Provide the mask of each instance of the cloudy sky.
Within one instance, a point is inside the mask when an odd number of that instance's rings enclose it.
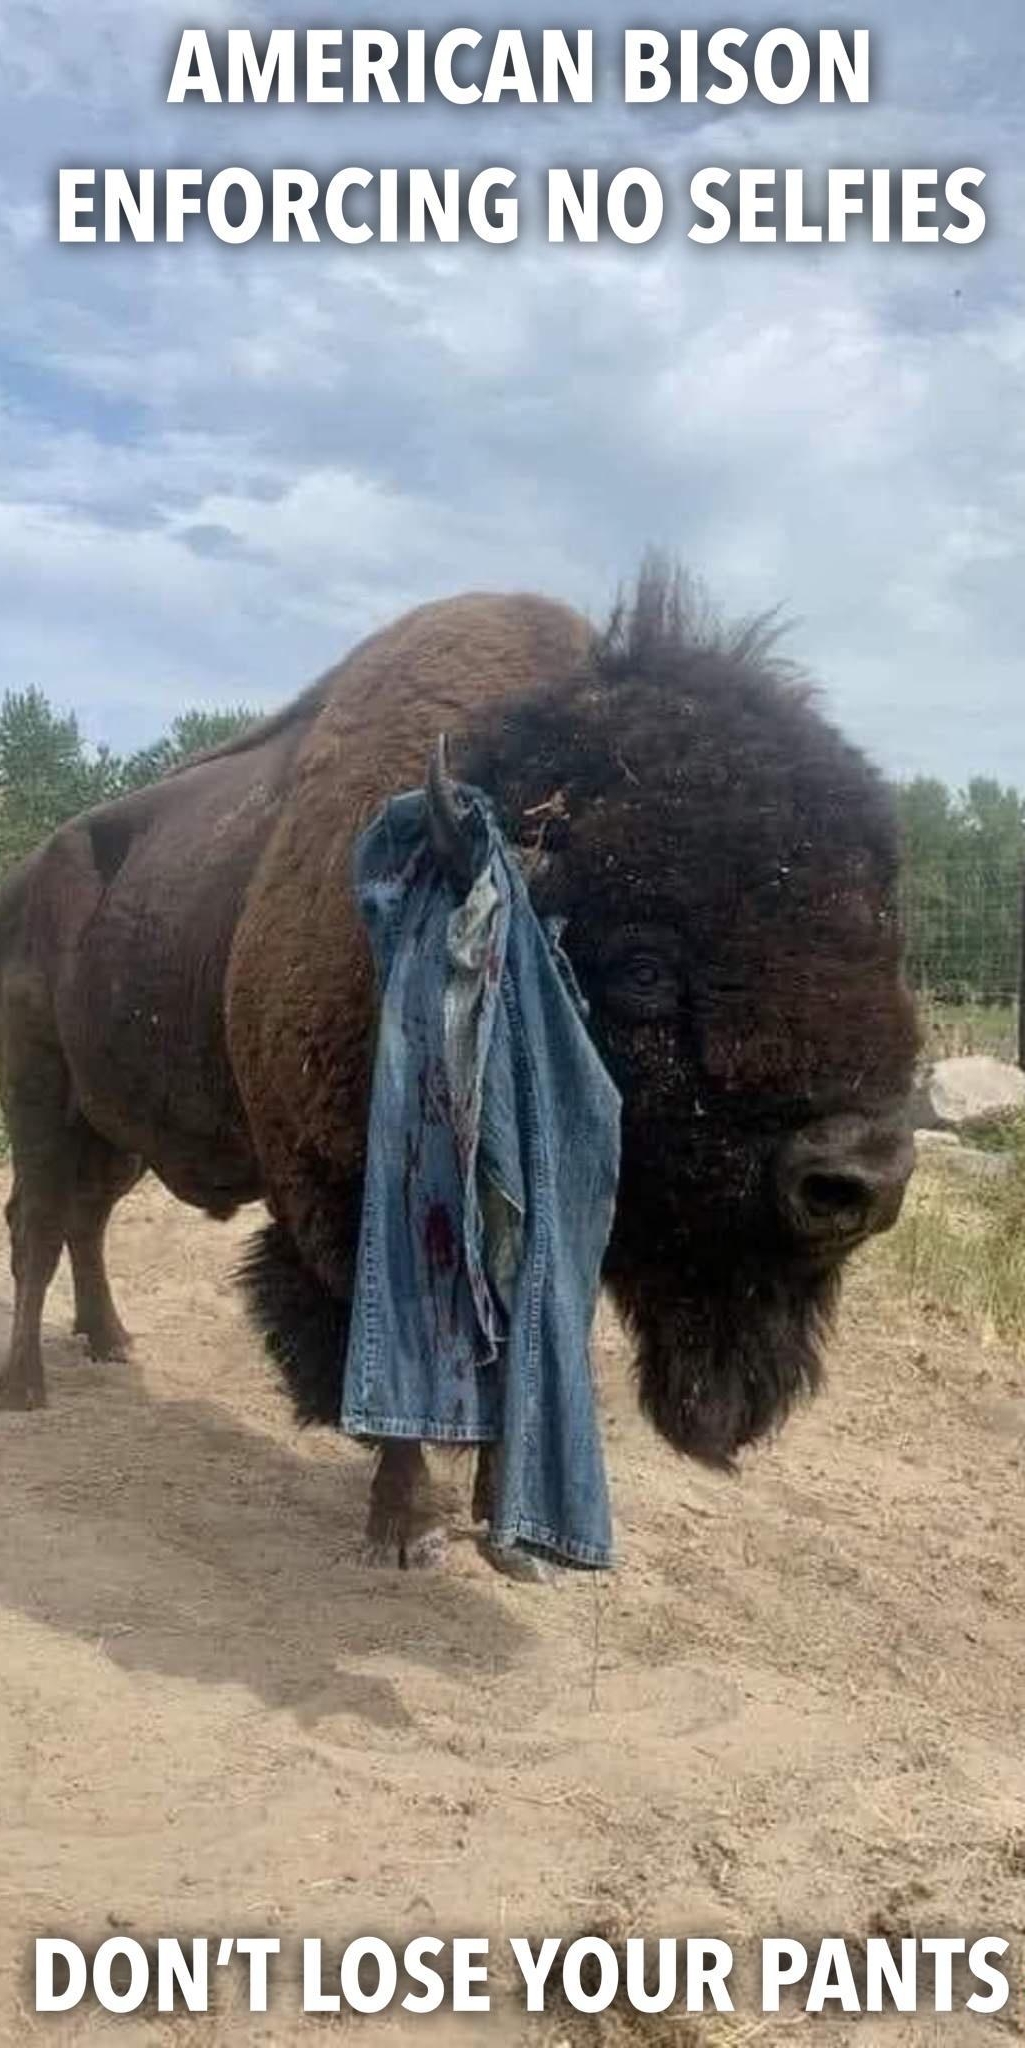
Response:
[[[792,619],[791,649],[818,674],[833,712],[893,773],[994,774],[1025,788],[1025,29],[1019,0],[871,0],[856,16],[873,30],[874,82],[870,108],[770,107],[623,109],[609,91],[594,106],[545,110],[166,107],[180,0],[26,0],[2,9],[3,140],[0,144],[0,680],[38,684],[96,739],[122,747],[149,740],[185,705],[279,703],[369,630],[419,600],[468,587],[544,589],[600,615],[648,543],[680,555],[731,613],[781,604]],[[224,247],[199,226],[182,247],[60,247],[53,205],[58,165],[301,164],[318,172],[387,162],[517,167],[526,205],[545,163],[650,164],[671,196],[667,227],[648,248],[552,249],[528,232],[511,248]],[[698,247],[686,240],[688,176],[710,164],[982,166],[989,229],[974,247]],[[639,9],[602,5],[557,20],[594,28],[610,56]],[[300,25],[298,12],[209,0],[198,21]],[[356,17],[365,24],[452,26],[450,7],[380,6]],[[791,26],[852,23],[826,0],[816,11],[785,14]],[[534,1],[491,20],[524,25],[546,18]],[[662,7],[651,19],[668,29],[695,19]],[[753,30],[780,16],[721,15]]]

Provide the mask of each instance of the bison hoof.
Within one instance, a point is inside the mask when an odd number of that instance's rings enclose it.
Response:
[[[498,1573],[512,1580],[523,1583],[556,1586],[560,1583],[558,1568],[551,1562],[535,1554],[518,1550],[498,1547],[485,1538],[480,1545],[481,1553]]]
[[[411,1541],[402,1545],[400,1553],[400,1561],[404,1569],[420,1570],[425,1569],[438,1569],[444,1567],[448,1560],[449,1547],[447,1533],[443,1527],[437,1526],[424,1532]]]
[[[436,1569],[444,1566],[448,1559],[448,1537],[443,1527],[434,1527],[408,1540],[393,1534],[386,1538],[368,1536],[361,1547],[359,1561],[364,1568],[413,1570]]]
[[[127,1362],[131,1353],[133,1341],[129,1333],[121,1326],[92,1330],[76,1325],[73,1333],[84,1338],[87,1355],[93,1362]]]
[[[6,1376],[0,1380],[0,1411],[15,1412],[30,1412],[43,1409],[47,1406],[45,1387],[41,1384],[29,1384]]]

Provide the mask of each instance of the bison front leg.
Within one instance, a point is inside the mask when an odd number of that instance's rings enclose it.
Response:
[[[496,1449],[494,1445],[485,1443],[478,1447],[472,1499],[471,1514],[473,1523],[478,1526],[486,1525],[490,1527],[495,1511],[496,1462]]]
[[[362,1561],[374,1566],[398,1564],[400,1568],[426,1568],[444,1565],[448,1550],[447,1535],[434,1496],[426,1460],[420,1443],[392,1438],[381,1446],[372,1484]]]

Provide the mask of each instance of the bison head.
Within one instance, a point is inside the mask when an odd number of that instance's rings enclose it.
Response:
[[[506,835],[521,850],[537,911],[565,919],[563,942],[590,1005],[591,1030],[623,1095],[621,1181],[605,1275],[636,1336],[641,1405],[675,1448],[720,1465],[783,1418],[797,1395],[814,1389],[842,1265],[857,1244],[895,1222],[913,1159],[905,1109],[917,1043],[913,1007],[903,978],[895,897],[899,840],[879,775],[815,710],[808,689],[772,653],[772,635],[751,627],[731,634],[696,618],[674,582],[653,571],[571,683],[482,713],[455,757],[459,776],[489,791]]]

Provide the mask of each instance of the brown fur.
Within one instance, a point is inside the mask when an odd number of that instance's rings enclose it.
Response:
[[[531,597],[470,596],[421,608],[361,646],[339,672],[335,686],[296,766],[294,785],[247,898],[231,952],[225,993],[231,1056],[275,1212],[327,1288],[345,1290],[350,1241],[336,1226],[334,1196],[357,1180],[362,1163],[374,1009],[373,963],[349,882],[355,838],[389,794],[421,784],[436,735],[461,732],[474,710],[496,699],[515,698],[542,683],[555,687],[577,667],[593,639],[587,622],[562,606]]]

